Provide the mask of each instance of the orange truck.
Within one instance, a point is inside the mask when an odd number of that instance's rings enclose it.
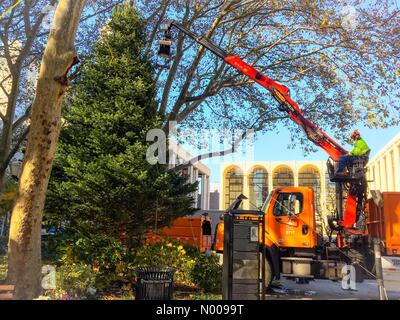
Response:
[[[379,201],[368,199],[366,214],[367,237],[362,238],[354,237],[355,242],[348,247],[338,247],[336,239],[326,239],[316,231],[316,220],[314,194],[313,188],[303,187],[282,187],[275,189],[270,193],[261,210],[264,216],[266,255],[266,273],[267,287],[274,278],[278,279],[282,276],[292,278],[325,279],[337,280],[342,279],[342,268],[347,264],[353,265],[356,270],[356,281],[361,282],[366,275],[362,267],[372,270],[374,261],[371,248],[371,237],[379,237],[383,242],[383,270],[386,283],[399,287],[400,282],[400,192],[383,192]],[[146,243],[153,243],[166,239],[173,240],[192,245],[204,252],[211,248],[204,245],[202,230],[202,217],[188,216],[175,220],[171,226],[162,228],[157,234],[150,232],[146,233]],[[214,248],[218,253],[223,253],[224,239],[224,222],[222,221],[215,226]],[[246,213],[246,210],[241,210],[244,220],[254,215]],[[260,226],[258,241],[262,242],[262,231]]]
[[[368,237],[361,238],[356,236],[353,243],[347,247],[339,247],[334,239],[326,239],[316,231],[316,219],[314,203],[314,192],[311,188],[303,187],[281,187],[273,190],[269,195],[260,212],[264,215],[266,255],[266,282],[267,288],[274,277],[278,280],[280,276],[291,278],[325,279],[338,280],[342,278],[342,268],[347,264],[353,265],[356,270],[356,281],[361,282],[366,274],[363,267],[372,270],[374,261],[371,243],[372,237],[379,237],[384,243],[383,253],[394,262],[391,271],[400,273],[400,250],[400,192],[383,193],[383,200],[379,207],[370,199],[368,207],[367,214]],[[223,252],[224,230],[221,225],[216,233],[215,242],[217,252]],[[235,213],[248,219],[251,214],[246,214],[246,210],[236,210]],[[262,231],[260,226],[259,235],[259,241],[262,242]]]
[[[186,35],[244,76],[268,91],[278,104],[278,109],[302,129],[309,140],[329,155],[327,166],[330,181],[335,183],[336,209],[327,222],[331,233],[327,240],[317,234],[315,227],[314,195],[312,190],[307,188],[278,188],[272,191],[262,210],[264,215],[266,230],[258,233],[265,235],[267,243],[267,266],[270,276],[278,277],[281,273],[290,277],[315,278],[340,278],[342,265],[350,263],[357,267],[361,263],[368,265],[371,255],[371,237],[367,232],[365,221],[367,194],[366,165],[368,161],[370,149],[346,163],[343,162],[349,152],[321,129],[305,117],[299,105],[291,98],[289,88],[275,81],[262,72],[233,53],[227,52],[213,43],[205,36],[199,36],[177,21],[169,20],[165,25],[163,38],[160,42],[159,55],[167,58],[171,56],[172,34],[171,29],[175,28]],[[391,240],[392,236],[385,238],[386,250],[393,254],[394,244],[398,238],[399,218],[397,212],[390,212],[389,215],[396,215],[396,219],[383,222],[396,239]],[[217,235],[215,249],[221,249],[221,236]],[[356,129],[350,136],[356,141],[360,134]],[[363,269],[359,268],[358,274],[363,274]],[[239,215],[247,215],[244,210]]]
[[[202,226],[202,218],[193,216],[187,216],[185,217],[179,218],[173,221],[172,225],[168,227],[165,227],[158,231],[157,234],[150,232],[146,233],[146,243],[149,244],[161,241],[166,239],[171,240],[178,241],[184,244],[188,244],[193,246],[197,248],[202,252],[209,251],[212,247],[206,243],[208,242],[203,241]]]
[[[394,291],[400,291],[400,192],[384,192],[381,194],[371,191],[373,198],[368,200],[368,214],[367,221],[368,233],[373,237],[380,238],[383,244],[382,261],[382,267],[384,283],[387,290]]]
[[[366,222],[368,229],[368,234],[381,239],[384,244],[384,254],[389,255],[400,255],[400,192],[384,192],[381,194],[376,194],[377,199],[372,198],[368,200],[368,214]]]

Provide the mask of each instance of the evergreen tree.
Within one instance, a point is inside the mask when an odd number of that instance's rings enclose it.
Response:
[[[161,120],[157,116],[155,96],[155,84],[150,63],[144,53],[144,23],[135,8],[129,3],[117,8],[95,47],[92,59],[82,65],[80,75],[74,84],[65,107],[65,126],[61,133],[46,202],[46,219],[48,225],[62,225],[64,229],[88,236],[95,233],[111,235],[117,238],[123,229],[131,243],[154,225],[156,216],[158,226],[166,225],[174,218],[192,213],[193,198],[189,195],[195,190],[196,185],[187,183],[186,178],[178,173],[167,171],[166,165],[150,165],[146,160],[146,151],[149,145],[145,140],[146,133],[149,129],[161,126]]]

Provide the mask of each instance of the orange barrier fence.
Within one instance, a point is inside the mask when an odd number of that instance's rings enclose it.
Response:
[[[162,239],[174,240],[178,241],[182,243],[192,245],[196,247],[203,252],[211,249],[211,243],[205,239],[203,239],[202,230],[202,221],[201,217],[196,217],[190,216],[176,219],[170,227],[165,227],[160,230],[155,234],[150,230],[146,235],[146,243],[149,244],[155,243],[164,240]]]

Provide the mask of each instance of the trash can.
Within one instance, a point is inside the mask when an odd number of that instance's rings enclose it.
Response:
[[[141,267],[135,269],[136,279],[135,292],[136,290],[136,300],[171,300],[173,292],[173,276],[176,270],[176,269],[169,267]]]

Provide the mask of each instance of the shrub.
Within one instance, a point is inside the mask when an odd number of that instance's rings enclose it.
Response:
[[[6,279],[7,277],[7,270],[8,266],[7,261],[7,255],[0,255],[0,280]]]
[[[83,263],[91,267],[96,276],[96,288],[101,290],[107,288],[116,282],[126,280],[129,276],[130,272],[127,267],[129,261],[131,261],[129,251],[117,240],[111,237],[101,236],[97,235],[90,238],[85,237],[69,239],[65,240],[59,247],[59,262],[65,266],[79,263]]]
[[[63,241],[58,247],[58,259],[60,266],[57,271],[57,298],[69,299],[71,297],[87,297],[88,288],[95,287],[98,291],[109,290],[115,283],[119,288],[123,284],[130,284],[136,267],[152,266],[163,267],[172,267],[176,269],[174,276],[174,282],[175,286],[197,287],[206,293],[221,293],[222,268],[219,264],[218,256],[202,254],[196,247],[184,246],[178,242],[171,242],[165,241],[149,245],[142,245],[130,251],[122,246],[120,242],[112,238],[101,236],[95,236],[91,238],[70,238]]]
[[[190,286],[195,286],[191,278],[191,271],[196,262],[194,258],[188,255],[183,245],[177,242],[160,242],[150,245],[145,245],[137,248],[135,252],[132,268],[146,266],[168,267],[172,267],[176,269],[174,276],[174,281],[175,285]]]
[[[195,294],[191,296],[191,299],[194,300],[222,300],[222,295],[220,294],[213,294],[207,293],[204,293],[200,294]]]
[[[177,269],[174,278],[175,285],[196,286],[200,288],[205,292],[221,294],[222,282],[222,267],[219,263],[219,258],[215,255],[207,255],[200,252],[197,248],[189,246],[184,246],[177,242],[168,242],[164,241],[155,244],[143,246],[138,248],[132,265],[135,267],[146,266],[173,267]]]
[[[219,263],[219,259],[217,255],[213,254],[209,255],[201,254],[196,258],[196,263],[193,268],[191,272],[191,277],[194,282],[202,289],[206,292],[211,293],[220,293],[222,288],[222,267]]]
[[[71,265],[64,265],[58,268],[56,275],[56,283],[57,289],[55,295],[57,297],[64,300],[69,299],[65,297],[85,298],[94,295],[95,292],[94,289],[96,278],[96,274],[92,270],[91,266],[82,263],[73,264]]]

